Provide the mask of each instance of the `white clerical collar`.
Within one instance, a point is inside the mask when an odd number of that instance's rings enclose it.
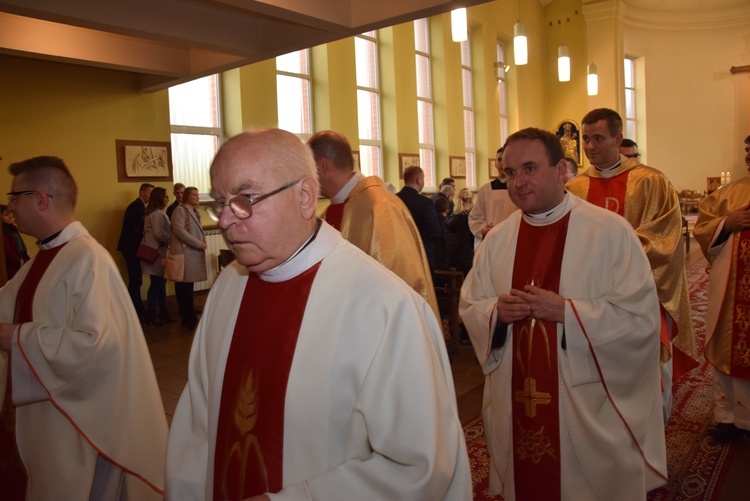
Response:
[[[523,213],[524,220],[532,226],[545,226],[557,222],[569,212],[573,205],[573,199],[576,198],[566,192],[561,202],[557,206],[550,210],[539,214],[529,214]]]
[[[304,272],[327,256],[341,237],[338,231],[324,221],[320,221],[320,227],[310,237],[288,260],[281,264],[260,274],[259,277],[263,280],[269,282],[280,282],[288,280],[297,276]]]
[[[606,168],[602,168],[595,166],[596,171],[604,178],[610,178],[615,176],[622,165],[623,161],[622,155],[620,156],[615,164],[611,166]]]
[[[37,242],[40,249],[45,250],[51,249],[59,246],[69,241],[77,234],[81,233],[81,230],[86,230],[79,221],[74,221],[68,225],[53,238],[45,243],[41,243]]]
[[[336,204],[343,203],[347,198],[353,189],[360,181],[365,176],[360,172],[355,172],[354,175],[335,196],[331,198],[331,203]]]

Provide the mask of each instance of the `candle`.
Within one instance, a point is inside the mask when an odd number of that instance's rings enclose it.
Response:
[[[731,182],[731,173],[728,171],[727,170],[726,177],[726,182],[729,183]]]
[[[726,184],[726,173],[722,171],[721,174],[720,183],[723,187],[724,184]]]

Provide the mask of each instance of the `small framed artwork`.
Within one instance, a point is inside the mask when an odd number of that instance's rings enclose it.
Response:
[[[403,179],[404,172],[408,167],[416,165],[416,166],[420,166],[420,158],[418,154],[413,154],[399,153],[399,179]]]
[[[361,172],[361,170],[360,155],[358,150],[352,150],[353,160],[353,164],[356,171]]]
[[[496,160],[495,158],[491,158],[488,162],[488,175],[490,180],[495,179],[498,175]]]
[[[450,168],[450,175],[452,178],[465,179],[466,177],[466,161],[465,157],[461,156],[449,156]]]
[[[173,181],[173,169],[170,142],[154,141],[142,141],[116,140],[116,153],[118,173],[118,182],[134,182]]]
[[[570,119],[561,121],[558,125],[555,131],[556,135],[560,138],[561,143],[565,157],[573,159],[580,168],[581,164],[581,155],[580,132],[580,128],[576,122]]]

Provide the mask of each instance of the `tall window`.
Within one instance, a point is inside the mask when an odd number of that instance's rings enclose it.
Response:
[[[277,98],[278,124],[279,128],[294,133],[303,140],[307,140],[312,134],[312,115],[310,57],[309,48],[276,57],[277,81]]]
[[[168,90],[169,96],[172,153],[173,157],[174,180],[189,186],[196,186],[200,192],[205,193],[210,191],[209,167],[217,152],[220,140],[223,136],[220,123],[218,80],[218,75],[213,75],[172,87]]]
[[[624,134],[625,137],[637,142],[636,135],[637,137],[636,125],[637,121],[636,104],[636,90],[635,61],[631,58],[624,58],[625,101]]]
[[[425,180],[425,187],[435,187],[435,156],[431,70],[431,61],[428,20],[424,18],[414,21],[416,60],[417,94],[419,142],[420,165],[424,172]]]
[[[471,51],[468,40],[460,43],[461,53],[462,79],[463,95],[464,127],[466,168],[466,183],[468,187],[476,187],[476,151],[474,121],[473,80]]]
[[[500,142],[491,152],[494,157],[494,152],[504,144],[509,134],[508,102],[507,93],[507,85],[505,65],[506,58],[504,44],[499,42],[497,44],[497,68],[498,90],[499,116]]]
[[[357,89],[359,142],[361,171],[367,176],[382,176],[382,142],[380,112],[380,94],[378,68],[378,54],[377,35],[376,31],[371,31],[355,37],[356,84]]]

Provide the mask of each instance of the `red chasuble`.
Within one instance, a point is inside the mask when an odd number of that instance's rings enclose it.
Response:
[[[266,282],[251,274],[243,296],[227,358],[220,406],[214,463],[214,500],[236,500],[281,490],[283,483],[284,409],[287,385],[299,333],[311,288],[320,263],[296,277],[279,283]]]
[[[346,199],[344,202],[337,204],[330,204],[326,211],[325,216],[326,222],[341,232],[341,228],[343,217],[343,213],[346,202]]]
[[[735,260],[735,279],[734,306],[733,313],[730,376],[750,381],[750,323],[748,319],[750,310],[750,230],[743,230],[738,235],[739,240]]]
[[[25,499],[27,476],[25,469],[19,456],[15,439],[15,408],[12,403],[11,361],[9,356],[8,363],[8,370],[7,387],[2,411],[3,417],[0,429],[0,443],[5,450],[0,454],[0,461],[3,465],[0,469],[0,483],[4,492],[3,499],[12,500],[21,500]],[[52,249],[42,250],[38,253],[17,293],[14,314],[14,323],[19,324],[33,321],[33,301],[38,285],[55,256],[66,245],[64,244]]]
[[[517,501],[531,501],[561,499],[560,436],[559,417],[559,384],[557,350],[557,322],[528,319],[513,324],[513,347],[512,392],[514,474]],[[523,290],[524,286],[532,284],[557,293],[559,288],[562,258],[570,214],[557,222],[546,226],[533,226],[522,220],[519,230],[512,282],[512,288]]]
[[[629,171],[609,179],[599,178],[589,178],[589,188],[587,197],[587,201],[597,206],[602,207],[618,214],[624,217],[624,209]]]

